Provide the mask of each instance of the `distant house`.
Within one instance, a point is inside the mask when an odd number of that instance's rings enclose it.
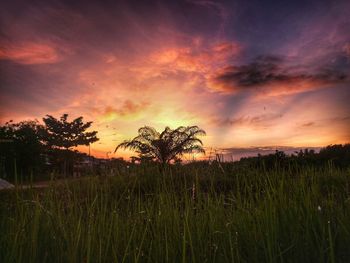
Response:
[[[80,177],[87,169],[91,169],[93,167],[93,163],[94,163],[93,157],[83,156],[79,159],[79,160],[74,163],[73,170],[73,176],[76,177]]]

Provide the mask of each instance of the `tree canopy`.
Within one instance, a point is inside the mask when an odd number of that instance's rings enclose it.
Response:
[[[16,168],[19,173],[28,173],[35,170],[40,170],[44,163],[44,155],[43,157],[44,148],[40,139],[42,130],[44,129],[42,125],[36,121],[23,121],[18,123],[14,123],[11,121],[0,127],[0,172],[4,177],[13,176],[14,170],[14,162],[16,162]]]
[[[181,126],[174,130],[167,127],[161,133],[152,127],[146,126],[138,130],[139,135],[131,140],[124,141],[116,147],[115,152],[120,148],[129,149],[138,153],[141,158],[145,158],[154,159],[162,163],[168,163],[173,160],[177,160],[181,156],[186,153],[204,153],[203,144],[201,140],[196,136],[202,136],[206,134],[205,131],[196,126]]]
[[[46,127],[43,138],[45,142],[48,146],[53,147],[68,149],[80,145],[88,145],[99,140],[96,136],[98,131],[87,132],[86,130],[91,126],[92,122],[83,123],[83,117],[79,117],[70,122],[67,119],[69,114],[63,114],[59,120],[50,115],[46,115],[43,119]]]

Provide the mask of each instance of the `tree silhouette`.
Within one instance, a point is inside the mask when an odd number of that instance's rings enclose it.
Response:
[[[204,153],[203,144],[201,140],[197,138],[197,136],[206,135],[205,131],[196,126],[189,126],[187,127],[181,126],[174,130],[167,127],[160,133],[153,128],[146,125],[138,130],[139,135],[131,140],[124,141],[116,147],[115,152],[120,148],[133,150],[139,154],[141,159],[143,158],[150,159],[154,159],[164,164],[177,159],[186,153],[194,153],[192,152]]]
[[[44,127],[36,120],[34,121],[23,121],[18,123],[14,123],[11,121],[0,127],[0,176],[3,176],[10,180],[14,179],[15,168],[18,174],[26,176],[24,180],[28,179],[30,173],[36,172],[42,174],[45,162],[43,154],[44,152],[44,148],[41,142],[41,133]]]
[[[69,149],[81,145],[88,145],[99,140],[96,135],[97,135],[97,131],[87,132],[86,130],[91,126],[92,122],[83,123],[83,117],[79,117],[70,122],[67,119],[69,114],[63,114],[59,120],[50,115],[46,115],[43,119],[45,126],[42,137],[45,144],[50,149],[50,153],[53,158],[53,161],[59,165],[63,162],[63,171],[65,176],[69,172],[73,172],[74,157],[77,155]]]
[[[79,145],[88,145],[99,140],[96,136],[98,131],[87,132],[86,130],[91,126],[92,122],[83,123],[83,117],[79,117],[70,122],[66,120],[68,119],[68,114],[63,114],[59,120],[50,115],[46,115],[43,119],[46,127],[43,138],[47,145],[51,147],[69,150],[70,148],[75,147]]]

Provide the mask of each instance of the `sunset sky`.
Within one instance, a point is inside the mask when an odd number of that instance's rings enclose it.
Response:
[[[91,146],[94,156],[105,157],[107,152],[114,151],[116,145],[124,140],[135,136],[139,127],[146,125],[161,129],[167,126],[174,128],[180,125],[197,125],[207,131],[207,135],[203,140],[207,149],[220,149],[228,153],[255,153],[259,149],[263,151],[279,146],[286,150],[301,147],[317,147],[332,144],[350,142],[350,4],[349,0],[325,1],[321,0],[313,1],[150,1],[24,1],[13,0],[0,2],[0,122],[40,119],[47,114],[57,117],[67,112],[71,118],[83,116],[85,121],[93,121],[92,129],[97,130],[100,141]],[[108,157],[125,156],[129,153],[118,152]]]

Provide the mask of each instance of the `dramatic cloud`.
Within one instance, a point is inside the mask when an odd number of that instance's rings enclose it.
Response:
[[[222,42],[211,44],[200,38],[195,38],[190,41],[193,45],[181,46],[169,48],[163,48],[152,53],[144,58],[138,66],[131,67],[131,70],[138,73],[143,79],[158,78],[156,77],[167,78],[176,75],[186,77],[200,79],[204,81],[207,75],[218,67],[228,63],[228,61],[238,57],[243,48],[238,43],[232,42]]]
[[[194,47],[184,47],[180,48],[168,49],[163,51],[157,52],[151,57],[151,61],[157,64],[162,65],[167,65],[172,64],[177,68],[181,70],[188,71],[200,71],[207,68],[204,67],[211,67],[215,63],[221,63],[233,58],[238,55],[241,49],[240,45],[236,43],[223,42],[213,45],[207,48],[203,46],[202,42],[199,40]]]
[[[325,69],[314,73],[314,74],[306,72],[294,72],[286,66],[281,58],[270,56],[262,56],[264,57],[259,57],[249,64],[240,66],[228,66],[216,72],[210,81],[213,87],[219,91],[230,93],[233,93],[242,90],[256,88],[262,88],[267,87],[271,91],[283,89],[283,93],[293,93],[306,91],[319,88],[325,85],[344,82],[348,79],[345,73],[333,70]]]

